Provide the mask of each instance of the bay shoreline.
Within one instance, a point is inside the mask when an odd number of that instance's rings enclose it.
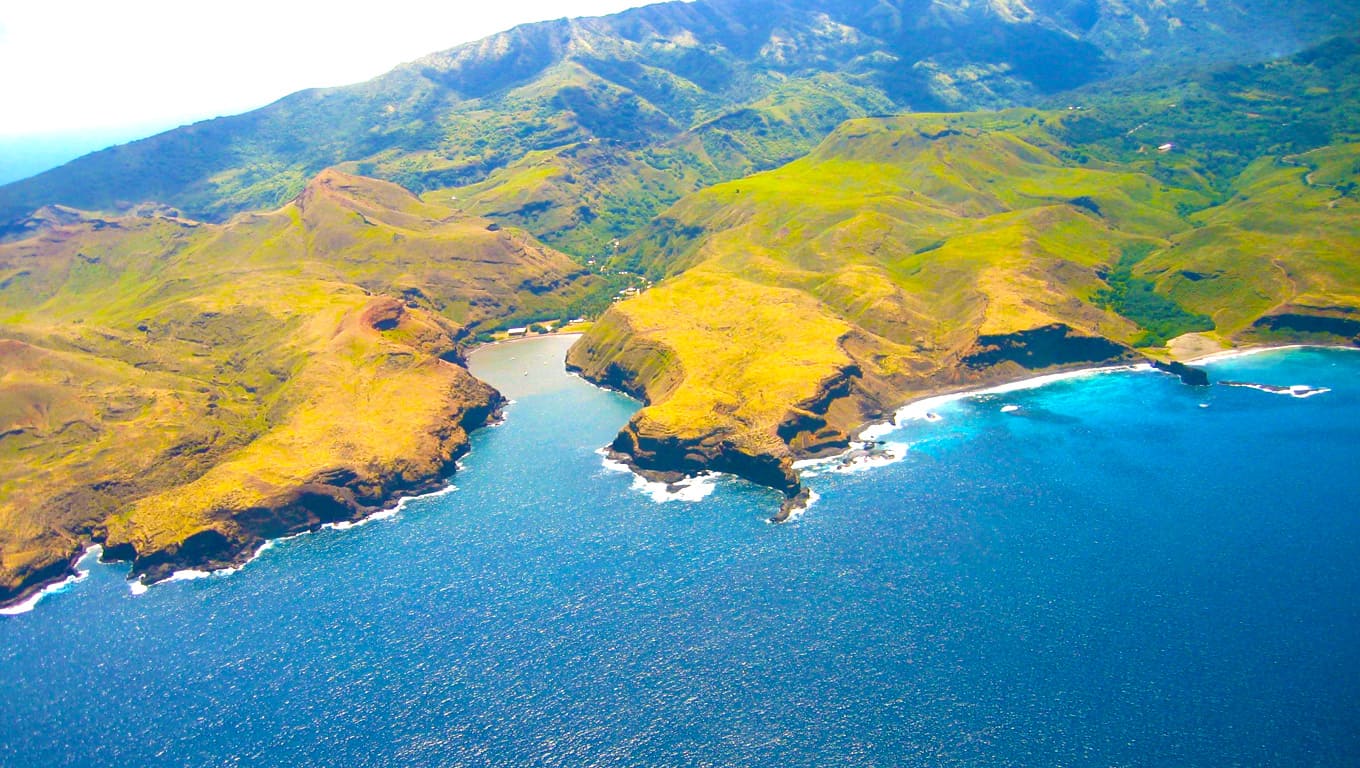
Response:
[[[418,487],[401,489],[367,513],[347,520],[323,523],[312,528],[290,532],[278,537],[264,539],[259,545],[233,558],[229,565],[216,568],[189,567],[175,570],[162,578],[147,581],[144,575],[129,576],[127,583],[134,594],[142,594],[153,586],[172,582],[231,575],[253,562],[277,543],[327,529],[342,530],[393,517],[410,501],[444,495],[456,489],[451,480],[462,458],[466,455],[466,450],[455,457],[450,471],[438,479],[429,479]],[[46,597],[63,592],[84,579],[89,572],[80,570],[79,564],[94,551],[100,564],[109,565],[130,561],[112,556],[100,541],[91,541],[69,560],[64,571],[51,579],[36,583],[10,600],[0,604],[0,616],[14,616],[32,611]],[[481,343],[467,347],[464,359],[480,350],[497,346],[561,336],[579,336],[580,332],[540,334]],[[468,433],[500,424],[503,416],[498,408],[489,420]]]
[[[894,431],[907,421],[930,418],[933,408],[963,399],[1034,389],[1060,382],[1113,373],[1154,370],[1149,362],[1088,367],[1040,374],[987,385],[925,394],[895,409],[888,418],[867,422],[852,432],[852,445],[832,455],[811,457],[796,457],[795,468],[801,469],[835,462]],[[313,529],[297,531],[264,541],[246,557],[226,567],[208,570],[193,568],[180,569],[161,579],[146,583],[142,576],[128,579],[129,589],[140,595],[152,586],[173,582],[232,575],[256,560],[277,543],[327,529],[340,531],[396,516],[411,501],[445,495],[456,490],[451,473],[428,491],[395,495],[380,508],[356,519],[322,524]],[[89,570],[81,571],[78,565],[93,554],[102,565],[120,561],[103,559],[104,550],[100,543],[93,542],[81,550],[62,577],[48,582],[0,607],[0,616],[13,616],[34,610],[46,597],[66,591],[86,578]],[[1253,345],[1222,350],[1182,361],[1190,365],[1202,365],[1266,353],[1310,348],[1360,351],[1352,346],[1309,344]],[[468,358],[483,349],[561,337],[579,337],[582,333],[551,333],[486,342],[467,348]],[[609,457],[631,471],[649,486],[658,480],[619,457]],[[771,518],[771,522],[789,522],[801,516],[803,508],[783,510]],[[499,424],[497,420],[483,425],[478,430]],[[592,382],[592,386],[608,391],[614,391]],[[703,499],[705,492],[690,500]]]
[[[863,453],[867,446],[899,428],[906,421],[931,418],[933,409],[945,404],[969,398],[1035,389],[1059,382],[1115,373],[1148,372],[1156,370],[1150,358],[1140,362],[1099,365],[1055,371],[992,383],[925,393],[894,409],[888,417],[866,422],[851,432],[851,444],[843,450],[823,455],[794,456],[794,468],[801,478],[801,469],[837,464],[857,453]],[[1292,343],[1255,345],[1226,349],[1177,361],[1189,365],[1203,365],[1266,353],[1310,348],[1360,351],[1358,347],[1341,345]],[[771,519],[772,523],[796,521],[809,504],[812,494],[806,494],[805,503],[790,505],[787,501]],[[666,481],[673,473],[658,473],[636,468],[623,456],[615,455],[610,457],[647,481]],[[1167,375],[1176,375],[1162,370]]]

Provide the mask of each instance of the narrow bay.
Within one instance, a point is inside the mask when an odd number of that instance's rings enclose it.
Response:
[[[95,566],[87,579],[23,615],[0,618],[0,711],[8,726],[0,757],[5,766],[115,764],[174,765],[1338,765],[1360,760],[1360,527],[1355,446],[1360,445],[1360,354],[1299,349],[1215,363],[1214,377],[1331,388],[1306,399],[1242,388],[1191,389],[1156,373],[1109,374],[941,405],[937,422],[912,422],[886,438],[909,446],[902,461],[865,472],[824,472],[810,481],[821,498],[796,524],[768,525],[776,494],[726,479],[703,501],[655,503],[596,454],[637,406],[560,371],[567,338],[543,338],[481,349],[472,367],[513,399],[504,424],[479,433],[450,494],[413,501],[392,519],[281,541],[238,574],[159,586],[134,598],[119,566]]]

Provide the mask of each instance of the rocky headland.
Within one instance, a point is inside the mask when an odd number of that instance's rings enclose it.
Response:
[[[89,544],[102,543],[105,557],[131,561],[134,575],[154,582],[180,569],[213,569],[240,563],[268,539],[368,516],[407,495],[438,488],[468,446],[467,433],[495,416],[502,397],[465,370],[462,342],[479,323],[539,307],[553,312],[590,281],[572,261],[519,232],[418,199],[396,185],[330,171],[318,175],[295,200],[273,212],[243,215],[222,226],[193,220],[154,206],[121,217],[59,208],[38,212],[16,238],[0,246],[0,506],[0,605],[16,602],[68,574]]]
[[[919,375],[868,376],[860,362],[841,365],[819,380],[801,382],[810,395],[786,404],[781,415],[756,423],[740,410],[715,404],[706,420],[676,424],[665,420],[666,402],[685,387],[687,368],[675,362],[680,356],[654,339],[636,340],[629,335],[611,340],[611,334],[630,327],[626,321],[607,320],[585,335],[568,353],[567,367],[596,384],[633,394],[647,405],[624,426],[610,446],[610,455],[650,480],[671,483],[705,472],[724,472],[779,491],[783,500],[771,519],[781,522],[806,505],[810,496],[793,463],[853,451],[859,431],[914,400],[933,395],[973,389],[1061,371],[1143,361],[1142,355],[1114,342],[1082,335],[1065,326],[1051,325],[1014,335],[981,337],[967,349]],[[727,390],[738,390],[739,380],[731,381]],[[844,352],[855,347],[841,343],[838,347]]]

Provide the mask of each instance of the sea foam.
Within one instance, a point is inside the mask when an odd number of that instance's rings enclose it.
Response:
[[[90,570],[91,557],[95,562],[102,553],[102,546],[95,544],[88,547],[77,561],[76,566],[77,572],[60,582],[49,585],[20,603],[0,609],[0,615],[18,615],[30,612],[46,597],[67,591],[74,585],[83,581],[88,577]]]
[[[1268,393],[1287,396],[1301,399],[1331,392],[1328,387],[1316,387],[1298,384],[1286,386],[1278,386],[1248,382],[1230,381],[1223,381],[1219,384],[1232,387],[1251,389]]]
[[[608,472],[621,473],[628,473],[633,475],[632,489],[642,493],[658,503],[665,503],[675,501],[698,502],[708,497],[714,490],[721,476],[720,473],[704,472],[694,476],[690,476],[673,483],[650,480],[637,473],[627,464],[611,457],[608,448],[600,448],[595,451],[601,458],[602,467]]]
[[[625,462],[612,458],[610,450],[606,447],[601,447],[594,452],[602,458],[601,462],[604,469],[610,472],[621,473],[632,473],[632,468],[628,466]]]
[[[635,476],[632,485],[633,489],[640,491],[657,503],[665,503],[675,501],[698,502],[708,497],[715,489],[719,476],[712,473],[703,473],[696,476],[684,478],[674,483],[669,483],[648,480],[639,475]]]
[[[264,541],[249,558],[238,565],[209,571],[197,569],[187,569],[176,571],[166,578],[147,585],[140,576],[127,582],[132,595],[144,595],[151,586],[197,580],[212,577],[226,577],[236,574],[258,559],[277,543],[302,537],[324,530],[346,531],[375,522],[391,520],[404,510],[410,502],[422,499],[441,497],[456,492],[458,488],[451,483],[437,490],[426,494],[400,497],[393,507],[381,510],[354,521],[342,521],[323,524],[315,530],[306,530]]]
[[[1137,364],[1088,368],[1043,375],[987,387],[927,397],[907,404],[896,411],[890,420],[868,425],[859,432],[860,438],[867,441],[877,441],[894,432],[909,421],[918,420],[937,422],[943,418],[938,412],[943,406],[966,399],[1005,394],[1039,388],[1063,381],[1082,379],[1103,374],[1149,371],[1153,369],[1149,364]],[[1021,407],[1012,403],[1001,407],[1002,412],[1012,413]]]
[[[882,442],[874,441],[853,446],[845,452],[829,457],[801,460],[793,464],[794,469],[804,478],[816,477],[825,473],[848,474],[863,472],[896,463],[905,458],[910,448],[909,443],[899,442]]]

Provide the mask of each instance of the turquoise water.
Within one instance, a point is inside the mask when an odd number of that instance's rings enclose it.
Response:
[[[1360,765],[1360,354],[1306,349],[1215,364],[1215,377],[1332,388],[1307,400],[1226,386],[1197,391],[1156,373],[1110,374],[936,406],[940,421],[914,421],[885,439],[910,445],[902,461],[868,471],[811,477],[820,500],[796,524],[768,525],[774,493],[724,480],[703,501],[655,503],[596,455],[637,406],[559,372],[563,338],[496,346],[478,354],[474,368],[515,399],[504,425],[478,433],[452,494],[410,502],[394,519],[282,541],[236,575],[163,585],[134,598],[117,566],[94,566],[87,579],[20,616],[0,617],[0,765],[630,766],[634,765],[1207,766]]]

